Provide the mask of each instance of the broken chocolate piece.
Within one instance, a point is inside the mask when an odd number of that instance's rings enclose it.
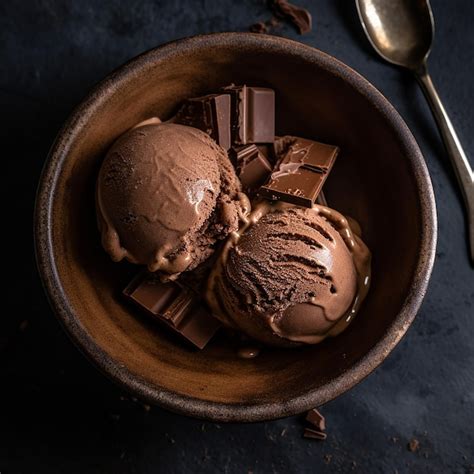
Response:
[[[164,324],[182,337],[201,349],[207,344],[221,326],[220,322],[209,314],[204,307],[200,305],[196,294],[190,290],[182,288],[173,282],[162,283],[152,274],[145,272],[136,277],[125,289],[123,293],[127,298],[154,318]]]
[[[315,408],[314,408],[308,412],[306,417],[306,421],[315,427],[319,431],[325,431],[326,426],[325,425],[325,419],[323,415]]]
[[[276,16],[286,19],[292,22],[298,30],[300,34],[304,34],[309,32],[312,28],[312,18],[310,12],[304,8],[294,5],[290,3],[286,0],[272,0],[272,8]]]
[[[260,196],[270,200],[279,200],[304,207],[311,208],[316,198],[322,187],[324,175],[300,167],[299,171],[284,175],[276,179],[271,179],[269,183],[261,187],[258,193]]]
[[[295,137],[284,137],[275,143],[275,152],[280,158],[273,172],[270,176],[268,183],[260,188],[259,193],[262,197],[272,200],[282,200],[289,203],[306,207],[310,207],[314,204],[333,165],[339,150],[337,147]]]
[[[231,118],[230,109],[230,98],[228,94],[212,94],[205,96],[186,100],[174,118],[172,122],[197,128],[207,133],[221,146],[227,151],[230,147],[231,136],[230,123]]]
[[[305,428],[303,435],[306,438],[321,440],[321,441],[326,439],[327,438],[327,434],[323,432],[309,428]]]
[[[275,95],[273,89],[255,87],[239,86],[232,85],[224,88],[223,90],[231,95],[231,119],[232,139],[233,145],[244,145],[250,143],[271,143],[274,141],[275,129]]]
[[[235,167],[243,188],[244,192],[251,192],[257,189],[267,180],[269,175],[272,171],[272,167],[264,155],[263,155],[255,144],[232,148],[229,155]]]

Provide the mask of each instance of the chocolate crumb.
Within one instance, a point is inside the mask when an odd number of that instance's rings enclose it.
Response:
[[[279,26],[281,22],[274,16],[272,16],[272,17],[267,23],[268,27],[274,28],[275,27]]]
[[[314,408],[308,412],[306,416],[306,421],[312,425],[319,431],[325,431],[326,427],[325,423],[325,419],[323,415],[315,408]]]
[[[303,435],[303,437],[311,439],[314,439],[322,441],[326,439],[327,438],[327,434],[323,432],[313,429],[309,428],[305,428]]]
[[[332,460],[333,455],[329,454],[325,454],[324,457],[324,461],[326,464],[330,464]]]
[[[408,443],[407,448],[410,452],[415,452],[419,450],[420,444],[418,440],[414,438]]]
[[[263,34],[268,33],[268,28],[266,23],[261,21],[259,22],[254,24],[249,27],[249,30],[254,33],[258,33]]]

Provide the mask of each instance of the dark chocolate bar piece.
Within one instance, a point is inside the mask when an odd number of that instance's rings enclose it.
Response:
[[[145,272],[138,275],[125,289],[123,293],[129,300],[160,322],[164,324],[173,331],[200,349],[204,348],[220,327],[220,322],[208,313],[204,307],[200,305],[196,294],[190,290],[182,288],[174,282],[163,283],[150,273]]]
[[[314,204],[333,165],[339,150],[337,147],[320,143],[310,140],[294,137],[284,137],[275,143],[275,152],[280,158],[267,183],[259,189],[259,195],[270,200],[280,200],[305,207],[310,207]]]
[[[275,95],[272,89],[256,87],[248,87],[244,85],[242,86],[229,86],[223,89],[223,91],[229,93],[231,97],[231,119],[232,141],[234,145],[243,145],[251,143],[271,143],[274,141],[275,129]]]
[[[326,428],[325,423],[325,417],[315,408],[314,408],[307,412],[306,421],[312,425],[318,430],[321,431],[325,431]]]
[[[229,155],[233,163],[239,178],[242,184],[242,187],[245,192],[251,192],[256,190],[265,182],[272,171],[272,167],[264,155],[255,144],[241,146],[231,148]]]
[[[186,100],[174,118],[173,122],[197,128],[209,134],[220,146],[226,150],[230,149],[231,143],[231,100],[229,94],[213,94],[205,96]]]

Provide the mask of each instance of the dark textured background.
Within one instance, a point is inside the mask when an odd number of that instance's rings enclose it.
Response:
[[[31,238],[31,218],[37,180],[49,147],[60,125],[92,85],[117,66],[142,51],[176,38],[211,31],[245,30],[252,22],[270,17],[262,0],[179,0],[102,1],[34,0],[0,1],[0,86],[2,162],[2,226],[15,242],[3,247],[3,271],[13,268],[17,278],[2,288],[12,309],[2,310],[0,320],[0,473],[194,473],[198,472],[255,473],[355,472],[368,473],[474,473],[474,271],[468,264],[460,196],[428,109],[412,77],[377,60],[360,30],[352,0],[300,0],[314,15],[314,32],[300,38],[289,25],[281,27],[275,34],[295,38],[330,53],[362,73],[388,97],[408,123],[421,146],[429,166],[437,198],[440,230],[436,264],[426,300],[411,330],[381,368],[353,390],[324,407],[329,435],[325,443],[301,439],[302,425],[300,417],[249,425],[220,425],[192,420],[125,399],[119,389],[98,373],[71,344],[52,315],[35,272]],[[473,0],[432,0],[438,32],[430,64],[434,78],[469,156],[474,157],[474,93],[472,78],[474,66]],[[421,447],[415,454],[407,450],[407,441],[417,438]],[[8,256],[15,256],[16,266],[11,266]]]

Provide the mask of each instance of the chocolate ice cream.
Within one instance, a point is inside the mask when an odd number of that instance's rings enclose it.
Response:
[[[304,208],[285,203],[260,202],[250,215],[247,224],[229,237],[208,281],[207,300],[213,312],[223,323],[267,344],[279,346],[290,346],[304,343],[311,344],[318,343],[326,337],[336,335],[346,328],[356,313],[367,292],[370,278],[370,253],[358,235],[353,232],[347,220],[338,211],[317,204],[310,208]]]
[[[102,236],[102,244],[115,262],[125,259],[133,263],[147,265],[150,271],[159,271],[164,280],[177,278],[181,272],[192,269],[212,255],[216,242],[239,228],[239,219],[249,212],[249,201],[241,191],[240,183],[225,151],[205,133],[197,129],[181,125],[153,121],[129,130],[117,140],[107,154],[100,170],[96,193],[98,223]]]

